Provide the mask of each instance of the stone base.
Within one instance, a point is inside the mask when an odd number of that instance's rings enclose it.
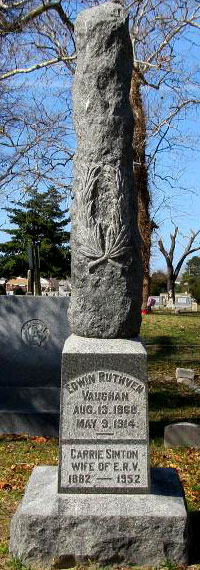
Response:
[[[57,494],[57,467],[44,466],[35,468],[29,481],[25,496],[12,520],[11,527],[10,553],[24,563],[31,564],[33,568],[53,566],[59,568],[68,568],[89,560],[103,564],[144,565],[152,566],[165,565],[167,561],[182,565],[187,565],[187,516],[182,487],[175,470],[170,468],[152,468],[152,477],[151,494],[133,495],[107,495],[103,494],[91,495]]]

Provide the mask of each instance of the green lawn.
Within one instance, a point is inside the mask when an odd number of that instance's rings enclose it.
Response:
[[[181,343],[185,344],[190,343],[200,345],[200,313],[181,313],[177,315],[169,313],[164,314],[160,314],[155,311],[147,315],[143,315],[141,331],[141,336],[144,337],[147,342],[152,342],[158,344],[166,344],[169,342],[170,345]]]
[[[156,312],[143,316],[141,330],[141,336],[147,344],[148,359],[149,371],[155,373],[161,372],[175,374],[176,367],[184,367],[193,368],[196,373],[200,375],[200,313],[186,314],[183,313],[178,315],[168,313],[164,314],[160,314]]]
[[[180,420],[200,422],[200,397],[186,387],[176,383],[175,376],[176,366],[183,365],[183,359],[190,358],[190,367],[194,368],[197,374],[200,374],[198,358],[199,348],[194,354],[190,346],[187,353],[180,348],[178,353],[173,351],[179,344],[200,344],[200,315],[166,315],[153,314],[143,317],[141,336],[149,343],[157,344],[155,350],[152,354],[148,345],[149,359],[149,398],[150,420],[151,464],[155,466],[175,467],[178,471],[185,490],[189,511],[200,511],[200,450],[189,448],[164,449],[163,444],[164,426],[171,422]],[[11,561],[8,554],[9,529],[10,519],[24,493],[24,487],[34,466],[42,464],[56,465],[58,461],[58,440],[45,438],[12,437],[0,437],[0,453],[2,458],[0,472],[0,511],[1,515],[0,558],[0,569],[5,570],[25,570],[22,564],[17,561]],[[163,344],[169,344],[171,352],[163,350]],[[95,570],[95,565],[89,565],[90,570]],[[173,565],[169,565],[167,570],[174,570]],[[200,564],[192,568],[200,570]],[[191,360],[195,353],[195,361]]]

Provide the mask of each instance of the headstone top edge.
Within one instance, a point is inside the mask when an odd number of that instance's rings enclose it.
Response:
[[[200,430],[200,424],[194,422],[190,422],[184,421],[186,422],[176,422],[168,424],[165,428],[165,430],[171,429],[172,427],[174,428],[178,427],[177,428],[181,426],[185,427],[186,426],[190,426],[188,427],[193,426],[191,427],[199,428]]]
[[[125,10],[120,2],[109,2],[104,3],[100,5],[85,9],[78,14],[75,25],[75,29],[80,26],[83,22],[88,20],[91,25],[94,20],[99,21],[104,20],[110,16],[111,19],[114,18],[116,24],[116,18],[124,22],[127,18],[127,14]]]
[[[114,339],[110,338],[97,338],[81,337],[74,334],[71,334],[65,342],[63,350],[63,354],[68,353],[74,353],[89,354],[93,353],[100,354],[122,354],[141,355],[146,357],[146,350],[144,344],[142,340],[139,336],[131,339],[122,339],[118,338]]]

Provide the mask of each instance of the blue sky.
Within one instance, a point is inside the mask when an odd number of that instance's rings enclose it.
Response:
[[[177,180],[173,181],[174,188],[168,190],[168,195],[171,197],[169,201],[169,208],[159,209],[155,219],[160,227],[154,235],[153,241],[151,267],[153,271],[157,269],[166,269],[166,264],[163,256],[160,252],[157,245],[158,238],[161,237],[167,250],[170,244],[170,233],[173,232],[176,225],[180,228],[177,238],[174,258],[176,263],[181,255],[187,242],[192,230],[197,232],[200,228],[200,140],[198,140],[200,131],[200,115],[191,109],[186,118],[182,120],[181,131],[186,136],[185,149],[176,150],[168,155],[166,152],[159,160],[164,173],[169,173],[173,176],[177,175]],[[156,190],[154,193],[153,212],[156,210]],[[194,246],[200,245],[200,236],[197,236]],[[189,139],[195,138],[195,145],[190,145]],[[200,255],[198,252],[193,255]]]
[[[158,237],[162,237],[164,244],[168,249],[170,242],[170,235],[176,224],[180,230],[177,240],[175,258],[177,262],[186,244],[191,230],[197,231],[200,227],[200,136],[200,113],[191,108],[186,114],[182,113],[178,122],[175,122],[171,128],[171,134],[180,139],[180,145],[171,150],[165,150],[157,156],[156,169],[163,177],[170,176],[173,189],[167,182],[156,180],[159,189],[155,187],[151,179],[152,203],[152,217],[156,212],[155,219],[159,227],[153,239],[151,267],[152,271],[159,269],[165,270],[165,260],[158,250],[157,243]],[[36,72],[26,77],[27,98],[34,96],[35,85],[37,85],[37,93],[41,92],[41,96],[48,97],[48,105],[51,106],[53,91],[59,88],[59,75],[50,70],[48,78],[40,72]],[[188,66],[198,65],[200,55],[198,42],[199,30],[192,30],[187,39],[179,43],[180,56],[187,57]],[[0,211],[0,226],[6,227],[6,215],[5,211]],[[191,86],[191,90],[194,97],[200,98],[198,86]],[[4,242],[7,238],[5,233],[0,233],[0,240]],[[163,196],[165,197],[165,207],[161,207]],[[66,92],[70,89],[66,82]],[[72,4],[76,10],[78,5]],[[70,143],[73,139],[69,134]],[[166,92],[163,90],[163,100]],[[187,42],[192,39],[193,44]],[[196,245],[200,244],[197,238]],[[65,174],[68,175],[68,167]],[[65,80],[63,76],[61,81]]]

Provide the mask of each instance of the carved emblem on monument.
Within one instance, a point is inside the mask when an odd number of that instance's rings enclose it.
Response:
[[[44,322],[38,319],[34,319],[27,321],[23,326],[21,332],[22,338],[24,342],[28,345],[33,346],[40,346],[45,343],[44,342],[48,340],[50,333],[49,329],[47,327]]]
[[[80,254],[91,259],[88,264],[89,272],[94,267],[106,261],[115,266],[122,267],[122,264],[117,261],[117,259],[128,255],[129,263],[131,263],[131,254],[132,248],[130,242],[130,228],[124,223],[123,218],[129,219],[130,213],[125,211],[124,188],[124,177],[122,174],[122,170],[118,167],[115,174],[115,180],[111,182],[111,200],[112,204],[111,221],[109,226],[105,225],[97,219],[92,210],[94,204],[93,197],[93,192],[95,188],[95,184],[99,177],[100,173],[100,166],[89,166],[82,178],[82,188],[77,194],[77,206],[78,218],[80,226],[80,239],[81,245],[80,250]],[[105,176],[105,172],[101,173]]]

